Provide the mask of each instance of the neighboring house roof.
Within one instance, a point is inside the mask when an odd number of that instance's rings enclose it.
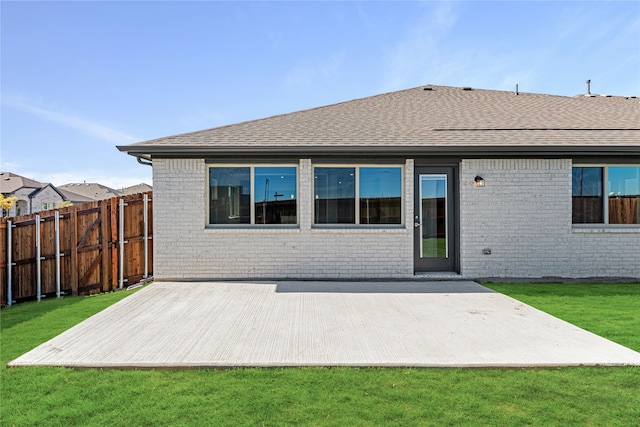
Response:
[[[376,154],[471,154],[482,155],[515,153],[630,154],[640,154],[640,102],[637,98],[580,96],[574,97],[438,86],[426,86],[378,95],[322,107],[194,132],[171,136],[119,147],[123,151],[135,156],[150,158],[157,156],[191,156],[257,154],[320,154],[334,152]]]
[[[68,191],[82,196],[88,198],[92,201],[107,199],[120,196],[118,191],[98,183],[69,183],[57,187],[61,190]]]
[[[62,188],[58,187],[58,191],[63,194],[65,200],[68,201],[72,202],[74,204],[79,204],[96,201],[94,199],[75,193]]]
[[[39,189],[48,184],[43,183],[30,179],[24,177],[10,172],[0,172],[0,192],[4,194],[11,194],[18,190],[22,188],[28,188]]]
[[[122,188],[119,192],[121,196],[122,196],[141,193],[152,191],[153,187],[145,183],[141,183],[136,185],[128,187]]]

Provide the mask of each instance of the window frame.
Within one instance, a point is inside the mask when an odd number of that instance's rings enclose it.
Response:
[[[406,201],[405,186],[405,165],[396,163],[323,163],[313,164],[311,168],[311,201],[312,206],[311,213],[311,224],[313,228],[405,228]],[[382,224],[360,224],[360,168],[396,168],[400,169],[400,203],[401,207],[400,218],[400,223],[394,224],[390,223]],[[316,223],[315,180],[315,172],[316,168],[355,168],[355,189],[354,200],[355,206],[354,215],[355,223]]]
[[[298,228],[300,224],[300,177],[299,172],[300,168],[298,163],[261,163],[257,162],[253,163],[237,162],[232,163],[206,163],[206,170],[205,177],[206,181],[205,190],[206,209],[205,214],[205,228],[211,229],[218,228],[269,228],[273,227],[282,228]],[[255,206],[255,168],[276,168],[280,167],[295,168],[296,198],[296,222],[293,224],[264,224],[256,223]],[[250,168],[250,199],[249,203],[250,209],[250,222],[237,224],[213,224],[209,222],[211,205],[210,195],[210,187],[211,183],[210,172],[211,168],[235,168]]]
[[[609,174],[609,167],[631,167],[640,168],[640,164],[618,163],[577,163],[572,165],[572,174],[573,172],[573,168],[602,168],[602,208],[603,222],[597,223],[573,223],[573,211],[571,212],[572,218],[571,224],[573,228],[585,229],[604,228],[613,229],[617,228],[632,229],[640,229],[640,224],[613,224],[609,223],[609,194],[608,190]]]

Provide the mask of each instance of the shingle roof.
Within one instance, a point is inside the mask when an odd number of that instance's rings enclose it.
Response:
[[[437,152],[474,150],[497,151],[521,150],[544,151],[583,150],[587,152],[618,151],[640,155],[640,102],[637,98],[580,96],[574,97],[473,89],[439,86],[429,86],[388,93],[317,108],[246,122],[146,141],[118,148],[133,155],[182,155],[245,153],[314,153],[351,150],[366,152]]]
[[[95,201],[121,196],[118,191],[98,183],[70,183],[63,185],[57,187],[61,190],[68,191],[85,197]]]
[[[47,185],[46,184],[30,179],[24,177],[10,172],[0,172],[0,190],[3,194],[7,194],[12,193],[21,188],[28,188],[39,189]]]
[[[125,187],[119,190],[120,195],[122,196],[135,194],[148,192],[153,190],[152,186],[149,185],[145,183],[139,183],[141,184],[133,185],[134,186]]]
[[[65,201],[70,201],[75,204],[79,204],[84,203],[95,201],[95,199],[81,195],[65,189],[58,187],[58,191],[63,194]]]

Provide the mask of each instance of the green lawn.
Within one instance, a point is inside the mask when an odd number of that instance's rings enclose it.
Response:
[[[211,425],[284,426],[288,425],[339,426],[495,425],[506,426],[537,425],[638,426],[640,418],[640,368],[487,369],[396,369],[312,368],[198,370],[164,370],[130,371],[56,368],[4,368],[7,362],[85,318],[124,297],[128,294],[119,292],[91,297],[78,297],[21,304],[1,311],[2,338],[0,375],[2,380],[0,423],[4,426],[94,425],[101,426]],[[491,287],[640,351],[640,285],[501,285]]]
[[[422,258],[445,258],[447,255],[446,238],[428,238],[422,237]]]

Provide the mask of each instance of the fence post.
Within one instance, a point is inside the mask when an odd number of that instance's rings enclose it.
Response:
[[[144,260],[144,273],[143,277],[145,280],[148,276],[148,200],[148,194],[145,193],[143,199],[144,209],[143,207],[144,213]]]
[[[128,205],[125,203],[122,197],[119,201],[119,264],[119,288],[122,289],[125,281],[124,276],[124,244],[127,243],[124,239],[124,207]]]
[[[12,232],[12,221],[8,219],[7,224],[7,302],[8,306],[11,306],[13,301],[12,294]]]
[[[119,276],[118,271],[118,256],[119,250],[117,242],[118,238],[117,213],[118,212],[117,197],[110,198],[110,232],[111,254],[110,258],[111,262],[111,271],[110,276],[111,280],[110,287],[111,290],[116,290]]]
[[[78,294],[78,254],[77,247],[78,243],[77,232],[77,208],[71,208],[70,213],[68,227],[70,234],[71,239],[70,246],[70,261],[71,281],[72,295],[77,296]]]
[[[99,202],[100,206],[101,225],[100,234],[100,241],[102,257],[102,266],[101,277],[102,291],[106,292],[110,290],[110,283],[109,276],[110,268],[109,261],[110,253],[109,234],[108,207],[108,200],[103,200]]]
[[[41,301],[41,238],[40,215],[36,213],[35,222],[36,258],[36,285],[37,301]]]
[[[58,209],[55,212],[55,243],[56,277],[56,297],[59,298],[61,297],[61,281],[60,276],[61,272],[60,259],[60,215]]]

